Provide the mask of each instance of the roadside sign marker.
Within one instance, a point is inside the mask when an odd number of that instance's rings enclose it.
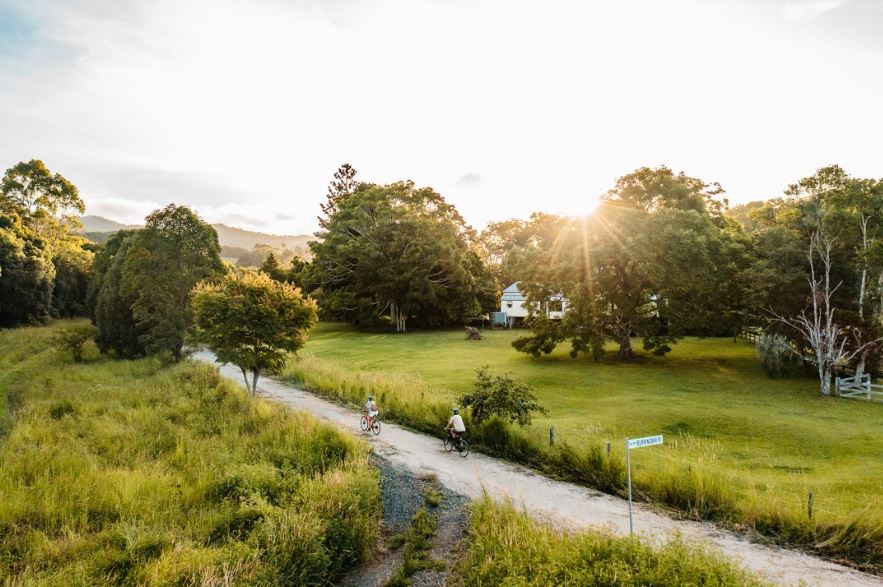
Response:
[[[656,435],[634,439],[625,438],[625,443],[627,466],[628,498],[629,521],[630,535],[634,534],[632,507],[632,487],[631,478],[630,455],[630,450],[643,447],[659,445],[663,444],[663,435]]]

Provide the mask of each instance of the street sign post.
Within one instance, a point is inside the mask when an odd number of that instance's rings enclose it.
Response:
[[[663,435],[656,435],[647,437],[631,439],[626,438],[625,444],[627,464],[628,501],[630,534],[633,534],[632,496],[631,472],[630,463],[630,450],[632,449],[663,444]]]

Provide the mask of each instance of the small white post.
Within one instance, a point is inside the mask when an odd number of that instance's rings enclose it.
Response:
[[[630,535],[633,535],[633,526],[632,503],[632,489],[631,480],[630,457],[629,439],[626,437],[625,444],[627,463],[627,473],[628,495],[629,524],[630,531]]]

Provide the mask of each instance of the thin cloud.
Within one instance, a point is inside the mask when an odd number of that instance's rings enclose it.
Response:
[[[806,2],[787,2],[783,8],[785,18],[790,21],[803,21],[813,19],[821,15],[838,9],[846,4],[846,0],[813,0]]]
[[[476,186],[482,183],[484,179],[482,175],[476,172],[469,172],[464,174],[455,181],[453,185],[456,187],[471,187]]]

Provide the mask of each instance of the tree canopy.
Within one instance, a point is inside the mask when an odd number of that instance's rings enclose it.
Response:
[[[202,282],[194,289],[193,302],[197,324],[200,330],[199,338],[213,351],[222,363],[232,363],[241,369],[247,386],[254,395],[259,377],[262,373],[277,372],[283,365],[287,354],[298,351],[304,344],[306,334],[317,322],[317,307],[314,301],[304,297],[298,288],[275,280],[262,272],[245,270],[229,273],[217,282]],[[248,374],[252,374],[252,381],[248,381]]]
[[[313,255],[309,278],[322,308],[327,314],[363,322],[372,322],[386,315],[398,331],[404,331],[409,318],[427,327],[455,322],[480,311],[483,304],[493,303],[494,287],[477,254],[470,245],[475,235],[452,205],[430,188],[418,188],[410,181],[382,186],[363,184],[353,193],[339,202],[339,208],[328,220],[325,231],[317,234],[321,239],[311,244]]]
[[[175,361],[180,359],[187,334],[191,331],[193,323],[191,292],[196,284],[208,278],[220,276],[223,272],[223,265],[220,259],[220,247],[215,229],[201,219],[188,207],[171,204],[147,216],[145,228],[135,234],[129,249],[123,273],[122,293],[131,300],[132,317],[144,331],[141,338],[146,350],[151,353],[169,352]]]
[[[519,251],[521,283],[533,310],[530,322],[535,334],[513,341],[516,349],[536,355],[551,352],[562,340],[571,339],[571,355],[589,351],[596,357],[603,355],[604,338],[609,336],[619,343],[618,356],[628,359],[632,356],[631,337],[636,334],[644,338],[644,348],[663,355],[684,332],[708,330],[737,305],[740,293],[725,291],[739,283],[734,277],[746,261],[741,227],[721,216],[720,187],[661,167],[657,169],[642,168],[619,179],[595,213],[582,219],[569,219],[559,223],[553,235],[545,235],[546,218],[540,217],[542,237]],[[570,309],[561,321],[547,319],[544,309],[552,296],[562,296],[570,301]]]

